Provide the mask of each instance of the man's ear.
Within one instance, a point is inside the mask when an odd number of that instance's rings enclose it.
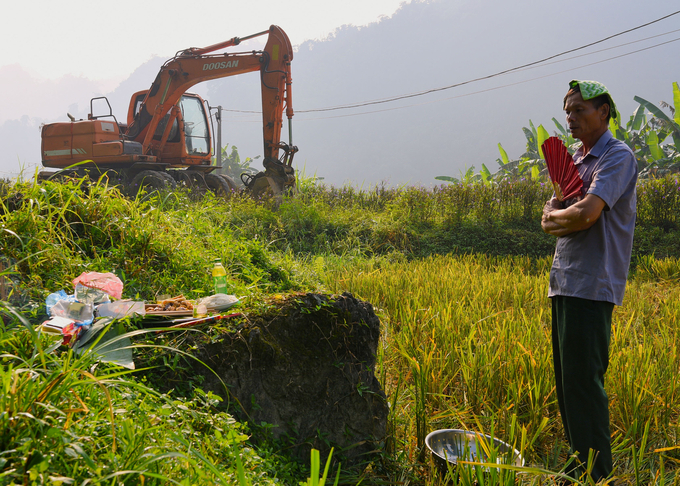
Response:
[[[607,103],[605,103],[599,107],[600,111],[600,114],[603,119],[606,119],[609,114],[610,110],[611,109],[609,104]]]

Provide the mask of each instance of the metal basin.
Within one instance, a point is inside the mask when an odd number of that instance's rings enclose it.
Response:
[[[447,464],[455,465],[458,460],[464,461],[488,463],[493,462],[500,464],[508,464],[520,467],[524,465],[524,460],[518,450],[514,449],[509,445],[496,438],[492,439],[490,436],[468,431],[453,429],[443,429],[434,431],[427,435],[425,442],[438,466],[446,470]]]

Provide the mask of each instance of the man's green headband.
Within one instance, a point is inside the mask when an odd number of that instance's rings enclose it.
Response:
[[[613,99],[604,85],[596,81],[585,81],[573,80],[569,83],[570,89],[579,86],[583,100],[589,100],[602,95],[606,95],[609,103],[611,117],[618,120],[619,116],[614,103]]]

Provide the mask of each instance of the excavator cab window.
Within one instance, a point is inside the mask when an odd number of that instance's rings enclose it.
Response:
[[[166,114],[160,121],[158,125],[153,138],[156,140],[161,140],[164,131],[168,121],[170,115]],[[174,119],[173,122],[168,139],[168,142],[174,143],[180,141],[179,134],[178,123],[177,119]]]
[[[190,95],[182,95],[179,104],[181,110],[184,123],[184,133],[187,155],[206,155],[210,153],[210,135],[208,127],[206,113],[202,102],[199,97]],[[167,141],[171,143],[175,143],[180,141],[179,121],[175,117]],[[161,139],[169,119],[169,114],[166,114],[159,122],[153,137],[156,141]],[[140,110],[146,96],[146,92],[138,95],[135,100],[133,117],[136,117]]]
[[[135,104],[133,116],[137,117],[135,116],[138,114],[142,104],[146,95],[142,94],[143,95],[139,95],[135,101]]]
[[[161,139],[169,118],[169,114],[166,114],[160,121],[154,134],[154,139],[160,141]],[[180,140],[179,136],[178,121],[175,119],[168,138],[168,142],[175,143]],[[135,100],[133,116],[136,117],[140,110],[147,93],[139,94]]]
[[[205,110],[200,98],[189,96],[182,96],[180,103],[184,124],[184,132],[187,153],[190,155],[204,155],[210,153],[210,139]]]

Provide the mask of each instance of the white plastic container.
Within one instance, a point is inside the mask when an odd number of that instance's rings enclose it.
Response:
[[[97,306],[97,312],[99,316],[104,317],[123,318],[134,314],[145,315],[145,307],[143,301],[120,300],[115,302],[101,304]]]

